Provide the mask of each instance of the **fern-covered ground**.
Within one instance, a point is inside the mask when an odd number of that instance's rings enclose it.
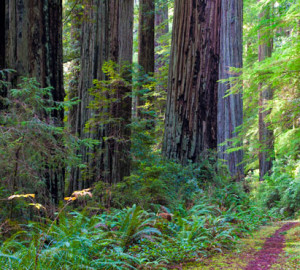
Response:
[[[182,269],[189,270],[206,270],[225,269],[264,270],[285,270],[300,269],[300,224],[298,220],[293,222],[277,222],[269,226],[264,226],[258,231],[253,233],[251,236],[241,240],[234,251],[223,253],[204,260],[196,264],[187,265]],[[280,248],[281,245],[283,249]]]

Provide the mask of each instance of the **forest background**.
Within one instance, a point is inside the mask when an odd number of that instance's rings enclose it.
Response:
[[[7,269],[162,269],[184,262],[197,260],[232,248],[239,238],[272,220],[293,218],[300,215],[300,170],[299,41],[299,1],[245,0],[176,1],[146,0],[84,0],[14,1],[1,1],[0,5],[0,208],[0,263]]]

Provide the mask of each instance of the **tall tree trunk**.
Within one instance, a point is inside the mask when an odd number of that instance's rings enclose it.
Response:
[[[117,63],[123,71],[122,73],[123,81],[116,81],[111,86],[114,90],[108,98],[115,98],[117,101],[112,104],[110,108],[110,116],[118,121],[109,124],[105,127],[106,133],[110,139],[106,141],[104,160],[104,173],[103,178],[106,183],[113,184],[122,181],[125,177],[130,175],[130,149],[131,145],[130,141],[131,131],[129,127],[131,120],[131,106],[132,102],[131,97],[131,87],[125,84],[131,82],[130,66],[125,67],[132,64],[133,42],[133,16],[134,0],[109,0],[109,22],[110,26],[109,41],[110,46],[109,59]]]
[[[234,94],[225,97],[229,89],[233,86],[231,82],[224,83],[219,83],[218,88],[218,142],[219,158],[225,160],[231,174],[235,179],[241,179],[243,174],[243,165],[241,165],[243,158],[243,151],[241,150],[233,152],[229,154],[225,152],[232,146],[232,140],[237,136],[236,129],[238,126],[242,125],[243,119],[243,108],[242,93]],[[230,74],[229,67],[242,68],[242,24],[243,4],[242,0],[221,0],[221,19],[220,42],[220,54],[219,75],[219,79],[228,79],[237,75]],[[236,147],[241,145],[235,145]]]
[[[139,46],[138,63],[143,69],[145,73],[154,73],[154,35],[155,9],[155,5],[154,0],[140,0],[139,7],[139,37],[138,35],[139,42]]]
[[[266,120],[267,116],[270,114],[270,110],[267,110],[268,102],[273,99],[273,89],[269,86],[264,86],[262,82],[259,87],[259,140],[260,144],[259,161],[259,169],[260,181],[263,181],[265,175],[269,175],[271,172],[274,155],[274,138],[273,131],[270,127],[270,124]],[[265,21],[266,22],[263,28],[259,31],[258,38],[259,42],[258,55],[258,60],[263,62],[266,58],[271,57],[272,51],[272,40],[270,27],[269,23],[270,17],[270,6],[268,5],[265,9],[259,16],[261,21]]]
[[[0,43],[0,70],[1,70],[5,69],[6,65],[5,63],[6,49],[6,15],[7,11],[6,7],[6,3],[5,1],[1,1],[0,4],[0,38],[1,36]],[[5,87],[2,85],[0,85],[0,111],[6,108],[4,103],[5,103],[3,99],[4,98],[7,96],[7,92],[6,87]],[[5,79],[3,78],[0,73],[0,80],[1,80]]]
[[[106,37],[108,14],[108,10],[107,1],[103,0],[93,0],[86,3],[82,20],[83,20],[81,28],[81,49],[80,72],[78,87],[78,97],[80,101],[76,109],[76,120],[71,122],[71,130],[75,131],[80,139],[84,140],[89,139],[100,140],[101,137],[97,128],[93,127],[85,128],[88,121],[94,115],[94,110],[88,107],[93,98],[89,94],[89,89],[93,87],[93,80],[96,79],[100,81],[105,79],[105,75],[102,71],[102,66],[108,58],[108,45]],[[79,190],[90,187],[96,180],[101,180],[96,176],[96,171],[99,172],[96,168],[95,162],[97,158],[95,154],[96,149],[81,145],[78,155],[79,153],[82,158],[81,163],[85,164],[86,168],[83,170],[79,168],[72,168],[69,189],[69,194],[76,190]],[[100,160],[97,164],[100,166]]]
[[[5,30],[5,20],[6,14],[5,1],[1,1],[0,4],[0,37],[1,35],[0,44],[0,70],[5,68],[5,35],[6,37]]]
[[[169,76],[167,103],[163,152],[167,158],[178,159],[184,164],[189,160],[196,163],[199,159],[201,154],[204,150],[217,147],[217,88],[219,56],[220,0],[201,1],[197,0],[189,1],[175,0],[172,45]]]
[[[131,99],[129,94],[132,90],[120,82],[115,82],[111,85],[112,91],[106,94],[105,100],[116,99],[108,108],[98,108],[106,113],[111,118],[118,119],[118,121],[109,124],[105,123],[98,123],[97,126],[91,126],[85,129],[86,123],[95,116],[96,109],[87,107],[93,99],[89,94],[89,90],[93,85],[94,78],[100,81],[107,79],[102,71],[103,63],[111,60],[120,65],[124,65],[125,62],[131,64],[132,60],[133,36],[133,0],[94,0],[89,2],[85,8],[85,12],[82,26],[81,49],[81,67],[78,91],[79,98],[81,101],[77,112],[76,131],[81,139],[93,139],[98,140],[100,144],[92,148],[82,146],[79,152],[82,157],[82,163],[86,164],[86,169],[83,171],[78,168],[74,170],[71,176],[69,192],[79,189],[90,187],[94,183],[101,180],[111,184],[112,183],[122,181],[124,177],[130,175],[130,129],[128,128],[131,118]],[[123,75],[126,81],[131,81],[131,76],[125,71]]]
[[[64,101],[63,77],[62,54],[62,0],[52,0],[46,1],[34,0],[30,1],[24,0],[7,0],[8,17],[7,20],[8,24],[7,37],[7,60],[7,67],[18,71],[11,77],[11,81],[14,87],[19,82],[21,76],[35,77],[42,87],[53,86],[52,93],[54,101]],[[56,165],[56,168],[49,168],[45,174],[46,184],[52,196],[53,201],[56,203],[63,198],[64,192],[64,168]],[[63,126],[63,121],[64,111],[62,109],[52,111],[52,119],[57,126]]]
[[[83,10],[80,4],[79,7],[75,7],[71,16],[71,29],[70,31],[72,47],[74,48],[75,52],[75,58],[71,62],[71,72],[70,70],[71,76],[69,82],[68,92],[69,100],[71,100],[78,97],[78,88],[80,73],[80,60],[81,38],[82,16]],[[77,131],[76,128],[76,120],[78,108],[78,105],[73,105],[70,109],[68,116],[68,122],[71,128],[71,133],[75,136]],[[82,1],[77,1],[77,3],[82,4]]]
[[[168,33],[169,32],[169,28],[168,17],[169,17],[168,12],[168,3],[157,3],[155,9],[155,46],[156,50],[160,46],[167,45],[165,44],[161,44],[160,40],[159,42],[160,37]],[[161,60],[161,55],[156,52],[155,57],[155,72],[158,72],[159,68],[162,67],[163,64]]]
[[[142,74],[144,73],[152,76],[154,72],[155,58],[154,43],[155,34],[154,36],[155,31],[154,27],[155,27],[155,0],[139,0],[139,16],[138,39],[138,64],[140,65]],[[137,107],[141,106],[145,104],[144,98],[141,95],[137,95]],[[138,116],[141,109],[137,108],[137,114]],[[141,84],[145,83],[142,79]],[[143,76],[140,77],[143,78]]]

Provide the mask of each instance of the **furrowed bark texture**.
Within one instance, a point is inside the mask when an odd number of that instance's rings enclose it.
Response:
[[[243,165],[241,165],[243,158],[243,151],[239,150],[229,154],[225,151],[232,147],[232,142],[226,140],[231,140],[238,135],[235,131],[238,126],[242,125],[243,119],[243,108],[242,93],[232,94],[228,97],[224,97],[229,89],[233,86],[231,82],[218,83],[218,154],[219,158],[225,160],[231,174],[235,179],[241,179],[243,174]],[[242,66],[242,18],[243,4],[242,0],[221,0],[221,11],[220,50],[219,79],[228,79],[231,77],[236,76],[229,72],[230,67],[241,68]]]
[[[139,7],[139,46],[138,63],[143,69],[145,73],[154,73],[154,43],[155,9],[155,5],[154,0],[140,0]]]
[[[220,16],[220,0],[203,1],[197,0],[185,1],[179,0],[175,0],[172,45],[169,76],[167,103],[163,152],[166,157],[172,159],[179,159],[184,165],[189,160],[196,163],[199,159],[201,154],[204,150],[217,147],[217,88],[219,57],[219,38]]]
[[[129,157],[130,145],[130,129],[126,126],[130,123],[131,115],[131,98],[127,94],[132,90],[124,86],[122,82],[111,85],[112,91],[106,94],[106,99],[112,99],[116,97],[117,101],[112,103],[109,108],[88,108],[88,106],[93,99],[89,94],[89,89],[93,87],[93,80],[96,79],[100,81],[107,79],[102,70],[103,65],[106,61],[111,60],[119,64],[126,62],[130,64],[132,61],[133,33],[133,0],[109,0],[94,0],[88,2],[89,4],[85,9],[82,27],[81,48],[81,67],[78,91],[78,96],[81,101],[77,111],[76,132],[81,139],[92,139],[99,140],[100,144],[92,148],[82,146],[79,153],[82,157],[82,162],[88,167],[83,171],[78,168],[73,170],[70,181],[69,192],[80,189],[89,187],[94,183],[101,180],[111,184],[120,181],[130,173],[130,161]],[[92,118],[96,116],[97,110],[104,111],[112,118],[119,120],[114,123],[108,124],[98,123],[85,129],[86,123]],[[123,74],[126,79],[130,80],[129,74]]]
[[[72,18],[71,33],[71,39],[72,45],[75,50],[75,57],[72,61],[72,65],[70,73],[71,73],[71,77],[69,83],[68,91],[69,99],[71,100],[78,97],[78,88],[80,73],[80,57],[81,41],[80,36],[81,38],[82,16],[83,10],[81,7],[75,8],[73,11]],[[77,117],[78,105],[75,105],[70,108],[68,116],[68,122],[71,129],[71,132],[74,136],[76,133],[76,125]],[[79,4],[82,4],[82,1],[79,1]]]
[[[1,1],[0,4],[0,70],[4,69],[5,67],[5,53],[6,43],[5,45],[6,39],[6,12],[5,1]],[[5,107],[2,98],[5,98],[7,94],[6,92],[6,88],[2,86],[0,86],[0,111],[4,109]],[[1,75],[0,76],[0,80],[3,79]]]
[[[260,181],[263,181],[265,175],[269,175],[271,172],[273,162],[274,154],[274,136],[273,131],[270,127],[270,124],[265,120],[271,111],[266,109],[269,101],[273,99],[273,91],[271,87],[260,84],[259,89],[259,140],[260,144],[259,159],[259,167]],[[267,29],[265,30],[259,30],[258,38],[260,43],[258,50],[258,58],[260,62],[271,56],[272,52],[272,44],[271,31]],[[268,5],[266,8],[259,16],[261,20],[270,21],[270,8]],[[266,25],[267,28],[270,25]]]
[[[8,15],[7,21],[8,25],[7,36],[7,48],[6,57],[7,67],[18,71],[10,78],[13,86],[20,82],[20,76],[35,77],[42,87],[53,86],[52,95],[54,101],[64,101],[62,56],[62,0],[45,0],[47,1],[33,0],[29,1],[25,0],[7,0],[6,4]],[[64,168],[59,167],[51,168],[45,173],[45,178],[46,184],[52,196],[53,201],[56,203],[64,197]],[[64,112],[62,109],[52,111],[52,121],[58,126],[63,126],[63,120]]]
[[[1,1],[0,4],[0,41],[0,69],[3,69],[5,66],[5,29],[5,20],[6,14],[5,1]]]
[[[141,70],[146,74],[152,76],[154,72],[155,60],[155,28],[154,30],[155,24],[155,0],[139,0],[139,18],[138,41],[138,63],[141,67]],[[145,104],[145,101],[141,95],[137,95],[137,106],[141,106]],[[141,109],[137,108],[137,115],[139,115]],[[153,98],[149,98],[149,99],[152,104]],[[150,119],[149,114],[145,117]],[[141,85],[145,81],[141,80]]]
[[[130,96],[131,88],[125,85],[125,81],[130,82],[131,80],[131,75],[128,69],[126,67],[122,74],[124,81],[114,82],[111,86],[114,91],[108,98],[116,98],[117,100],[110,108],[110,116],[118,120],[102,128],[106,130],[109,140],[105,143],[104,168],[103,178],[106,183],[113,184],[122,181],[125,177],[130,175],[130,147],[131,145],[130,140],[131,132],[128,126],[131,121],[131,108],[132,100]],[[110,47],[109,56],[109,60],[112,60],[120,65],[120,67],[132,64],[133,38],[133,16],[134,0],[109,0],[109,6],[110,17],[109,20],[110,26],[109,41]]]
[[[77,87],[77,95],[80,101],[80,103],[73,108],[71,124],[71,130],[78,135],[79,138],[83,140],[90,139],[97,139],[97,132],[91,128],[86,130],[85,131],[85,126],[88,120],[92,117],[93,111],[87,107],[92,100],[88,90],[93,87],[93,79],[103,80],[104,76],[101,70],[101,67],[103,59],[98,57],[105,51],[106,45],[103,41],[103,35],[100,25],[105,22],[105,10],[100,8],[100,1],[93,0],[86,3],[82,20],[80,41],[81,47],[81,55],[79,81]],[[71,193],[76,190],[81,190],[91,186],[90,180],[91,180],[94,168],[92,168],[95,159],[94,154],[94,148],[91,149],[81,144],[78,154],[82,156],[81,163],[86,164],[86,169],[82,170],[79,168],[72,168],[70,176],[70,180],[68,193]]]

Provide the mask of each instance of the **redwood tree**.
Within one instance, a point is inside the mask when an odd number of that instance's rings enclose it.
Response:
[[[11,0],[6,1],[7,15],[7,30],[6,34],[7,38],[6,67],[17,71],[10,77],[13,87],[20,81],[20,76],[35,77],[42,87],[52,86],[52,91],[53,101],[64,101],[63,77],[62,54],[62,0],[56,0],[43,1],[37,0],[27,1],[25,0]],[[53,201],[56,203],[63,198],[64,188],[64,169],[57,163],[55,167],[45,168],[44,177],[47,186],[52,196]],[[56,126],[62,126],[64,113],[63,109],[58,109],[53,111],[51,117]]]
[[[154,0],[139,0],[139,34],[138,38],[139,40],[139,46],[138,63],[143,69],[145,73],[154,73],[154,37],[155,15],[155,5]]]
[[[217,88],[219,56],[220,0],[203,1],[197,0],[189,1],[175,0],[172,44],[169,76],[163,152],[166,157],[179,160],[185,164],[189,160],[196,162],[204,150],[217,147]]]
[[[270,174],[271,171],[274,152],[274,138],[273,131],[270,127],[269,123],[266,119],[270,112],[267,108],[269,101],[273,99],[273,91],[271,87],[262,83],[261,83],[259,87],[259,141],[260,145],[259,158],[259,169],[260,181],[262,181],[265,175]],[[263,62],[266,58],[271,57],[272,51],[272,42],[270,26],[269,24],[270,20],[270,7],[268,4],[264,9],[259,15],[261,23],[261,28],[258,34],[259,45],[258,52],[258,60]]]
[[[164,44],[160,44],[159,40],[161,36],[168,33],[169,31],[168,16],[169,18],[168,11],[168,3],[161,3],[157,1],[156,0],[155,13],[155,48],[159,47],[161,45],[166,45]],[[157,53],[155,55],[155,70],[157,73],[159,69],[162,65],[161,57],[162,56]]]
[[[241,163],[243,159],[243,153],[241,150],[229,153],[226,153],[226,150],[233,146],[232,140],[237,136],[236,128],[242,124],[243,120],[243,108],[242,93],[232,94],[226,97],[229,89],[233,86],[231,81],[218,84],[218,142],[219,158],[225,160],[227,164],[232,176],[240,179],[243,174],[243,167]],[[242,24],[243,4],[243,0],[222,0],[221,11],[220,48],[219,79],[226,80],[234,76],[230,71],[230,67],[238,68],[242,68]],[[234,145],[235,148],[240,145]]]
[[[6,43],[5,45],[6,39],[6,27],[5,22],[6,14],[5,1],[1,1],[0,4],[0,38],[1,36],[0,43],[0,70],[3,70],[5,67],[5,61]],[[6,90],[3,85],[2,87],[0,84],[0,110],[4,109],[4,106],[2,98],[4,98],[6,95]],[[0,80],[3,79],[1,75],[0,76]]]
[[[0,4],[0,34],[1,38],[0,43],[0,69],[3,69],[5,66],[5,30],[5,9],[5,1],[1,1]]]
[[[102,70],[103,64],[110,60],[114,61],[120,68],[119,72],[124,69],[120,67],[132,62],[133,34],[133,0],[92,0],[86,4],[83,18],[81,44],[81,67],[78,91],[78,96],[81,101],[77,109],[76,132],[81,139],[92,139],[97,140],[101,143],[93,147],[81,146],[79,153],[82,157],[82,163],[86,164],[86,169],[83,171],[78,168],[72,171],[69,192],[79,189],[89,187],[95,182],[100,180],[110,184],[121,181],[124,177],[129,175],[130,171],[130,160],[129,156],[130,146],[130,130],[128,127],[131,117],[131,100],[130,95],[131,89],[123,82],[130,81],[131,77],[128,71],[122,74],[124,81],[116,81],[110,86],[111,90],[106,93],[105,100],[115,100],[115,102],[110,103],[108,108],[94,108],[88,107],[93,98],[89,93],[89,89],[93,87],[93,79],[100,81],[107,79]],[[108,119],[95,120],[93,125],[86,125],[88,121],[95,117],[99,113],[103,112],[110,118],[117,121],[107,121]]]

